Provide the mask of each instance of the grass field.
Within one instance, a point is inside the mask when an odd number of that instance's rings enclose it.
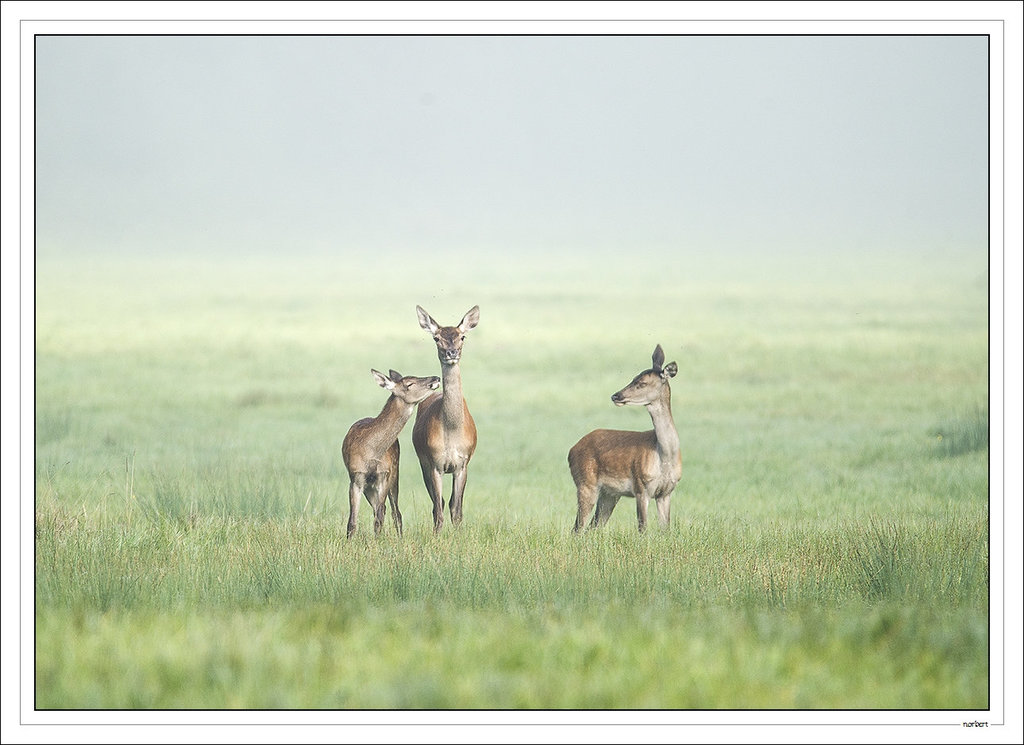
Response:
[[[947,253],[728,255],[637,251],[627,255],[434,257],[385,254],[256,256],[38,255],[36,266],[35,706],[40,709],[914,709],[977,710],[989,706],[988,306],[986,257]],[[447,324],[478,303],[482,321],[465,342],[462,383],[481,436],[467,484],[464,526],[435,535],[408,428],[402,434],[401,501],[406,536],[374,535],[365,503],[356,537],[346,541],[347,485],[339,444],[352,421],[378,413],[385,400],[369,369],[438,375],[435,344],[416,324],[416,303]],[[576,499],[565,456],[576,439],[595,427],[649,429],[645,411],[614,408],[608,397],[645,367],[657,342],[680,367],[671,386],[684,463],[669,529],[638,534],[632,500],[622,500],[605,530],[572,536]]]

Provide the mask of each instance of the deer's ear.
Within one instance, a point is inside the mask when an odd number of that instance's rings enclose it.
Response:
[[[671,362],[662,369],[661,373],[662,377],[666,379],[676,376],[678,370],[676,362]]]
[[[420,327],[432,334],[436,333],[439,327],[436,321],[421,307],[417,304],[416,309]]]
[[[480,312],[478,306],[475,306],[466,313],[459,325],[458,328],[463,333],[477,326]]]
[[[386,376],[376,370],[371,370],[372,375],[380,387],[390,390],[395,387],[395,382]]]
[[[401,374],[393,369],[389,370],[389,378],[396,383],[400,383],[403,378]]]
[[[664,352],[660,344],[658,344],[655,349],[652,356],[652,366],[655,371],[661,373],[665,357]]]

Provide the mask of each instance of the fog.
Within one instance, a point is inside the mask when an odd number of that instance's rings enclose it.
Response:
[[[974,36],[43,36],[35,38],[37,252],[190,250],[453,250],[486,252],[662,249],[675,250],[880,249],[988,252],[988,39]]]

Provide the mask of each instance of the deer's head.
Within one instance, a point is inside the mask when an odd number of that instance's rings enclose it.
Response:
[[[440,386],[440,378],[436,376],[423,377],[403,376],[392,368],[387,376],[375,370],[370,370],[379,386],[389,391],[395,396],[404,402],[410,404],[417,404],[424,400]]]
[[[442,327],[421,307],[417,305],[416,309],[420,326],[431,334],[437,346],[439,360],[444,365],[454,365],[459,362],[466,332],[475,327],[479,320],[479,307],[475,306],[466,313],[458,325]]]
[[[648,405],[659,399],[668,384],[669,379],[677,374],[677,365],[674,361],[664,366],[665,355],[659,343],[656,347],[652,356],[652,368],[639,373],[629,385],[611,396],[612,401],[616,406],[631,405]]]

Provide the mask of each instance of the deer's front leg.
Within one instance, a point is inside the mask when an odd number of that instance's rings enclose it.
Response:
[[[442,528],[444,519],[443,483],[443,473],[432,465],[428,460],[423,460],[421,466],[425,484],[433,505],[434,532],[438,533]]]
[[[660,497],[656,498],[656,503],[660,525],[666,528],[670,526],[670,514],[671,492],[669,492]]]
[[[398,480],[398,474],[396,470],[391,476],[389,483],[387,496],[391,504],[393,521],[398,536],[402,536],[403,531],[402,516],[399,509],[398,498],[399,491]]]
[[[453,478],[453,486],[451,499],[449,505],[453,526],[460,526],[462,519],[462,510],[463,498],[468,476],[468,468],[464,467],[454,473]]]
[[[387,481],[387,476],[382,474],[382,476],[372,490],[372,499],[370,499],[370,503],[374,511],[374,534],[378,536],[385,520],[387,503],[385,490]]]
[[[642,533],[646,530],[648,506],[650,495],[646,490],[642,490],[636,494],[636,505],[638,524],[638,531]]]

